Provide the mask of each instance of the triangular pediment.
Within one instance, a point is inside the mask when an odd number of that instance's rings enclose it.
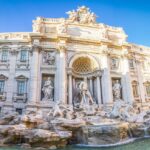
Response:
[[[19,76],[14,77],[17,79],[27,79],[29,78],[23,75],[19,75]]]
[[[8,80],[8,77],[2,74],[0,74],[0,79],[6,80],[7,78]]]

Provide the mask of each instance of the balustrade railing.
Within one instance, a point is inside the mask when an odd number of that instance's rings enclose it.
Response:
[[[5,101],[6,99],[6,92],[0,92],[0,99],[1,101]]]
[[[27,98],[27,93],[13,93],[13,100],[14,102],[21,101],[25,103],[26,101],[27,103],[28,96]]]

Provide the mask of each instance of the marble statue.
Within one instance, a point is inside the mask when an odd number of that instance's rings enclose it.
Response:
[[[124,102],[123,101],[119,99],[120,100],[116,100],[114,103],[112,110],[110,114],[110,117],[114,118],[121,117],[121,112],[120,114],[121,109],[124,105]]]
[[[119,80],[116,80],[112,88],[113,89],[113,93],[114,99],[115,100],[121,99],[121,86],[119,82]]]
[[[57,30],[58,34],[66,34],[67,32],[67,26],[65,21],[62,22],[62,23],[57,26]]]
[[[57,101],[55,104],[53,113],[53,117],[63,117],[64,115],[61,109],[60,108],[60,103]]]
[[[42,24],[41,26],[42,18],[41,17],[37,17],[37,20],[33,21],[33,27],[32,25],[33,29],[33,32],[41,32],[41,30]]]
[[[43,87],[42,90],[44,94],[44,96],[43,100],[52,100],[53,102],[53,91],[54,87],[52,81],[52,80],[49,76],[48,78],[45,82]]]
[[[69,16],[69,21],[72,22],[78,22],[79,17],[77,12],[75,12],[75,10],[66,12]]]
[[[73,23],[76,22],[84,24],[95,24],[96,22],[96,15],[89,10],[90,9],[84,6],[80,7],[79,7],[76,12],[75,10],[71,11],[70,11],[66,13],[70,16],[69,17],[68,21]]]
[[[43,62],[46,64],[50,65],[54,65],[55,63],[55,58],[54,54],[49,52],[45,52],[43,55]]]
[[[92,12],[89,16],[88,21],[88,23],[96,23],[96,15],[93,13]]]
[[[85,81],[81,81],[79,87],[81,95],[81,105],[86,105],[84,104],[89,105],[90,105],[94,103],[94,101],[88,88],[88,86],[86,82]]]

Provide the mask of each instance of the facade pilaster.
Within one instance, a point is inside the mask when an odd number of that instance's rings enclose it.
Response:
[[[145,103],[145,94],[144,86],[143,82],[144,84],[143,77],[142,72],[143,74],[142,69],[142,62],[138,61],[136,61],[137,65],[136,64],[137,69],[137,73],[139,85],[139,93],[141,101],[141,102]]]
[[[41,91],[38,91],[39,75],[39,62],[40,64],[39,59],[39,53],[40,47],[38,45],[34,45],[32,49],[32,56],[31,65],[30,80],[30,88],[29,86],[30,90],[30,93],[29,100],[28,104],[35,104],[37,103],[39,98],[37,93]]]
[[[133,103],[133,98],[134,100],[133,95],[133,93],[132,88],[130,75],[129,66],[128,58],[125,56],[122,58],[122,63],[123,61],[122,66],[122,82],[121,80],[122,86],[122,94],[123,100],[127,101],[125,102]]]
[[[100,81],[100,77],[98,76],[96,77],[97,89],[97,96],[98,104],[101,105],[102,104],[101,97],[101,86],[99,85],[101,85]]]
[[[56,80],[58,88],[56,100],[57,101],[61,102],[65,104],[67,103],[67,79],[66,64],[66,47],[64,43],[64,40],[63,42],[61,41],[58,45],[58,53],[57,58],[58,56],[57,61],[58,59],[57,67],[56,76]]]
[[[68,91],[69,96],[68,94],[69,99],[69,103],[71,106],[72,102],[72,76],[73,75],[69,74],[69,93]]]
[[[101,83],[102,81],[102,93],[103,103],[106,104],[111,104],[113,103],[112,92],[112,83],[110,74],[110,70],[109,59],[107,53],[106,53],[102,55],[101,60],[102,58],[101,63],[102,61],[101,66],[103,72],[102,75]]]
[[[10,104],[13,102],[13,94],[15,91],[14,92],[15,77],[16,62],[17,49],[15,46],[13,49],[13,46],[10,52],[10,59],[9,64],[10,62],[9,75],[7,87],[7,98],[6,102]]]
[[[90,83],[90,91],[93,96],[93,85],[92,78],[89,79]]]

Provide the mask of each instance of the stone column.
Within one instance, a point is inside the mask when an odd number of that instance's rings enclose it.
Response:
[[[93,96],[93,85],[92,78],[88,79],[90,80],[90,91]]]
[[[10,66],[9,70],[10,68],[9,73],[9,77],[7,83],[7,96],[6,103],[12,104],[13,100],[13,95],[15,91],[16,93],[15,83],[16,85],[15,81],[16,83],[15,78],[16,61],[17,49],[15,46],[10,52],[10,59],[9,57],[10,62],[9,60],[10,65],[9,68]]]
[[[63,46],[59,46],[59,50],[58,48],[59,52],[58,57],[60,59],[57,59],[58,63],[57,64],[57,74],[56,72],[57,76],[56,74],[57,78],[57,82],[56,80],[58,88],[57,94],[58,94],[56,101],[61,101],[61,102],[66,104],[67,102],[67,80],[66,65],[66,48]]]
[[[127,103],[128,102],[132,103],[134,98],[133,97],[133,93],[132,88],[130,75],[129,68],[129,63],[127,58],[125,57],[123,57],[122,60],[123,64],[122,62],[122,87],[123,101],[124,99]]]
[[[145,88],[143,84],[144,83],[143,79],[143,75],[142,72],[143,74],[142,69],[142,62],[138,61],[136,61],[137,65],[136,63],[137,71],[137,73],[139,85],[139,93],[141,101],[142,102],[144,103],[145,101],[145,89],[144,91]]]
[[[29,86],[30,90],[30,94],[28,104],[35,104],[37,103],[39,98],[37,93],[41,91],[38,91],[39,75],[40,77],[39,70],[39,51],[40,47],[38,46],[33,46],[32,53],[31,65],[30,78],[30,88]]]
[[[69,104],[72,105],[72,76],[73,75],[69,74],[69,90],[68,95],[69,93],[68,97],[69,95]]]
[[[101,80],[102,84],[102,93],[103,103],[106,104],[111,104],[113,103],[112,92],[112,83],[110,73],[110,65],[107,53],[105,55],[104,53],[102,57],[101,58],[101,66],[103,73],[102,71],[102,76]]]
[[[97,86],[97,96],[98,104],[101,105],[102,104],[101,97],[101,90],[100,81],[100,77],[98,75],[96,78],[97,82],[96,80]]]

